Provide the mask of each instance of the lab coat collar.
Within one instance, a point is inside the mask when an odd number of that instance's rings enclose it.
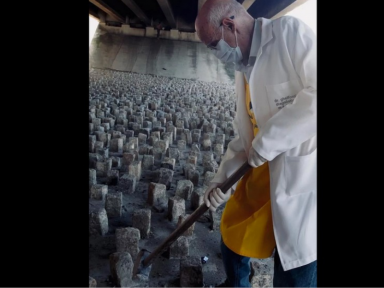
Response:
[[[272,31],[272,20],[270,19],[263,18],[261,17],[262,26],[261,41],[260,48],[257,57],[262,53],[262,49],[264,45],[265,45],[273,38]]]
[[[261,36],[261,31],[256,31],[259,29],[260,29],[261,22],[258,21],[258,19],[255,19],[254,32],[252,36],[252,40],[251,44],[250,53],[247,65],[248,67],[249,65],[253,66],[256,59],[257,53],[260,46],[261,41],[262,40],[258,38]]]

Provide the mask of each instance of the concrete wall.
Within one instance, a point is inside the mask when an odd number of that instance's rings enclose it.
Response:
[[[167,39],[157,39],[152,37],[132,36],[125,35],[119,32],[123,28],[113,27],[106,28],[99,25],[91,44],[89,58],[91,68],[104,68],[116,70],[163,76],[200,80],[210,82],[222,82],[233,83],[234,79],[234,70],[233,65],[224,65],[207,49],[205,45],[199,42],[169,40]],[[144,31],[146,29],[134,29]],[[112,33],[114,29],[117,33]]]

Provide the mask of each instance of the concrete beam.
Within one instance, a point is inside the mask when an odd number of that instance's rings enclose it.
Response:
[[[170,3],[169,0],[157,0],[157,1],[163,12],[169,24],[172,28],[176,28],[176,23],[172,8]]]
[[[122,23],[124,23],[124,17],[113,9],[111,7],[101,0],[89,0],[89,2],[90,2],[106,13]]]
[[[254,0],[244,0],[242,4],[245,9],[248,10],[248,8],[256,1]]]
[[[122,0],[123,3],[144,23],[149,26],[151,25],[151,22],[146,15],[140,8],[133,0]]]
[[[284,9],[272,17],[271,19],[275,19],[280,17],[286,14],[292,10],[308,1],[309,0],[298,0],[292,3],[292,4],[288,6]]]

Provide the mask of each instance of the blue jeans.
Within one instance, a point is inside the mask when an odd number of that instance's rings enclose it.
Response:
[[[273,286],[276,287],[317,287],[317,260],[303,266],[286,271],[283,270],[278,253],[278,251],[276,248],[274,259],[274,271]]]
[[[317,287],[317,260],[306,265],[286,271],[283,270],[278,253],[276,248],[274,259],[274,266],[273,287]],[[250,258],[236,254],[227,247],[221,239],[221,249],[222,257],[227,277],[225,284],[226,287],[251,287],[249,280],[249,276],[251,271],[250,266]]]
[[[250,258],[236,254],[225,245],[221,238],[221,250],[223,262],[227,277],[225,284],[226,287],[251,287],[249,280],[249,276],[251,271],[250,268]]]

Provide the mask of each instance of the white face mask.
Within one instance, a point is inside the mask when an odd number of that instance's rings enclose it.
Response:
[[[224,41],[223,25],[222,28],[222,38],[218,43],[215,48],[216,49],[212,49],[213,54],[220,60],[225,63],[231,63],[240,64],[243,58],[242,54],[237,42],[237,34],[235,29],[235,31],[236,47],[234,48],[228,45],[228,43]]]

